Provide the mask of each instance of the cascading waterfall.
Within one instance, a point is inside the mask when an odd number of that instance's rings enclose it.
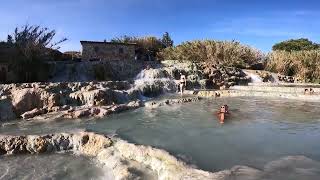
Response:
[[[176,84],[174,80],[165,70],[161,69],[144,69],[137,75],[134,84],[134,88],[139,90],[142,94],[144,96],[150,97],[158,95],[162,93],[172,92],[176,91]]]
[[[258,75],[248,71],[243,71],[245,74],[251,78],[251,82],[254,83],[262,83],[263,82],[262,78]]]

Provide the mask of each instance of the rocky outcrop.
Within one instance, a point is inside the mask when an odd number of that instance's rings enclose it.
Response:
[[[163,67],[156,69],[147,69],[142,71],[137,77],[136,82],[136,86],[141,90],[142,94],[148,97],[152,97],[153,94],[157,95],[164,92],[176,92],[178,89],[179,82],[181,74],[186,75],[187,85],[186,89],[226,89],[232,86],[239,84],[247,84],[250,80],[242,70],[237,68],[220,66],[214,66],[208,67],[203,64],[199,63],[172,61],[163,61],[162,63]]]
[[[29,88],[25,88],[27,89],[18,89],[13,91],[12,94],[12,103],[15,111],[17,115],[19,115],[25,112],[32,110],[36,108],[42,108],[43,106],[43,102],[42,97],[47,95],[44,95],[45,92],[43,90],[39,89]]]
[[[0,85],[0,90],[1,94],[4,98],[0,100],[0,120],[10,120],[20,116],[27,119],[49,112],[54,112],[62,110],[66,110],[66,107],[71,107],[86,106],[90,107],[95,106],[105,106],[119,104],[124,104],[139,98],[139,90],[133,91],[129,82],[118,81],[114,82],[88,82],[78,83],[74,82],[70,83],[34,83],[16,84]]]
[[[112,114],[119,113],[124,112],[122,111],[132,110],[143,106],[143,104],[141,101],[137,100],[138,101],[132,101],[128,103],[124,104],[117,104],[105,106],[91,106],[93,107],[83,106],[74,107],[68,106],[58,107],[54,107],[55,111],[51,111],[46,114],[40,115],[42,116],[33,117],[31,118],[36,119],[43,120],[48,119],[53,120],[62,118],[71,119],[88,118],[92,117],[97,118],[102,118]]]
[[[52,134],[40,136],[41,135],[19,136],[12,136],[0,135],[0,151],[6,154],[23,154],[28,153],[32,154],[37,153],[44,153],[71,150],[80,152],[86,155],[96,156],[99,150],[111,146],[112,142],[111,139],[105,136],[92,133],[80,132],[76,134]]]
[[[70,110],[66,112],[62,117],[74,119],[75,118],[81,118],[94,117],[101,118],[111,114],[119,113],[124,111],[129,110],[135,109],[140,107],[143,105],[139,102],[141,101],[133,101],[127,104],[114,105],[106,106],[94,107],[88,108],[86,107],[82,108],[78,108],[74,110]]]
[[[261,170],[245,166],[235,166],[230,169],[217,172],[209,172],[194,168],[179,160],[165,151],[148,146],[138,145],[132,144],[120,139],[90,132],[81,132],[52,134],[44,135],[36,135],[16,136],[0,135],[0,155],[29,154],[35,154],[70,151],[80,155],[95,157],[98,162],[109,172],[111,172],[110,178],[118,180],[133,179],[140,179],[143,173],[138,169],[145,166],[153,172],[154,179],[165,180],[174,180],[178,179],[193,180],[217,180],[240,179],[252,180],[261,179],[282,179],[288,175],[301,179],[318,179],[320,163],[303,156],[290,156],[279,159],[266,164]]]
[[[249,81],[249,79],[244,72],[240,69],[232,67],[216,66],[217,67],[212,67],[206,70],[207,74],[209,81],[210,82],[212,81],[212,84],[213,88],[218,89],[226,89],[232,86],[242,84],[247,84]],[[210,83],[209,82],[209,84],[210,87]]]
[[[158,101],[154,101],[146,102],[145,105],[146,108],[156,108],[162,106],[168,105],[181,104],[187,103],[196,102],[200,101],[202,99],[199,97],[184,97],[186,98],[173,99],[169,99]]]
[[[275,81],[271,73],[264,71],[257,71],[257,74],[261,77],[263,82],[275,82],[276,80]]]
[[[299,78],[291,76],[279,75],[278,74],[278,78],[280,82],[291,83],[298,83],[303,81]]]
[[[311,94],[307,94],[305,93],[306,85],[302,84],[299,86],[287,87],[289,86],[277,86],[270,84],[265,85],[261,84],[263,85],[253,86],[236,86],[232,87],[228,90],[199,90],[193,91],[193,95],[194,94],[201,97],[274,97],[291,99],[315,102],[320,100],[320,88],[318,87],[314,87],[312,88],[314,92]]]
[[[0,151],[3,154],[24,154],[28,153],[32,154],[47,153],[63,151],[72,151],[78,154],[95,157],[104,167],[111,171],[114,179],[126,179],[139,178],[140,173],[136,174],[135,168],[138,167],[133,165],[138,163],[138,166],[143,166],[148,167],[156,174],[158,179],[216,179],[226,176],[226,173],[217,173],[217,174],[195,169],[188,166],[184,163],[178,160],[165,151],[146,146],[138,146],[116,138],[111,138],[106,136],[88,132],[80,132],[69,134],[64,133],[58,134],[40,135],[18,136],[0,136]]]
[[[99,89],[95,90],[83,90],[72,93],[68,96],[72,99],[75,100],[76,103],[80,105],[99,106],[103,105],[114,104],[120,104],[126,102],[127,100],[126,94],[122,92],[117,90],[105,89]]]
[[[24,113],[20,116],[24,119],[29,119],[34,117],[37,116],[47,113],[47,110],[42,108],[36,108],[32,110]]]

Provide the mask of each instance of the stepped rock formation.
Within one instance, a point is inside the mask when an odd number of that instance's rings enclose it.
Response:
[[[49,112],[70,110],[70,107],[84,107],[118,105],[122,107],[121,104],[126,104],[133,100],[137,100],[137,95],[133,94],[137,92],[132,91],[130,83],[123,81],[119,81],[115,82],[99,82],[97,83],[93,82],[87,83],[83,82],[73,83],[34,83],[16,84],[0,85],[1,96],[0,105],[0,120],[9,120],[20,116],[26,119]]]
[[[245,73],[243,73],[241,69],[229,67],[213,67],[210,69],[205,69],[199,64],[190,62],[168,61],[163,61],[162,66],[155,69],[152,68],[143,70],[137,75],[135,82],[135,88],[140,91],[142,95],[149,97],[153,97],[158,95],[162,93],[168,92],[172,93],[177,92],[180,80],[180,73],[186,76],[187,80],[187,85],[186,89],[220,89],[225,89],[238,84],[247,84],[251,77],[247,77]]]
[[[138,179],[143,172],[139,172],[139,168],[142,166],[153,172],[153,179],[168,180],[210,180],[217,180],[240,179],[253,180],[260,179],[264,180],[271,179],[280,179],[286,177],[291,171],[291,176],[304,179],[316,179],[318,176],[320,163],[307,158],[303,156],[288,156],[266,164],[263,169],[259,170],[245,166],[236,166],[228,170],[216,172],[209,172],[194,168],[179,160],[165,151],[147,146],[132,144],[118,138],[113,138],[103,135],[90,132],[78,131],[80,132],[42,135],[11,136],[5,135],[0,135],[0,155],[29,154],[51,153],[58,152],[73,152],[80,155],[95,157],[105,170],[111,173],[109,178],[118,180],[133,179]],[[284,170],[288,173],[281,174],[279,170]]]
[[[9,120],[19,116],[26,120],[43,114],[60,111],[68,111],[69,114],[63,113],[65,117],[73,118],[88,117],[99,117],[125,109],[131,109],[130,105],[125,108],[128,103],[146,99],[145,97],[152,98],[164,93],[174,93],[178,91],[180,79],[180,73],[184,74],[187,78],[187,89],[192,89],[220,88],[224,89],[239,83],[245,83],[248,79],[239,69],[233,68],[221,68],[210,69],[210,72],[205,72],[201,65],[189,62],[165,61],[155,69],[151,68],[142,70],[136,77],[135,82],[121,81],[91,82],[71,82],[49,83],[34,83],[14,84],[0,85],[0,120]],[[91,108],[96,106],[96,110]]]

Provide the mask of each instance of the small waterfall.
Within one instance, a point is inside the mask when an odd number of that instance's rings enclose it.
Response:
[[[273,79],[273,83],[280,83],[278,76],[276,73],[271,73]]]
[[[248,76],[251,78],[251,82],[254,83],[262,83],[263,82],[262,78],[258,75],[251,72],[247,71],[244,70],[243,72]]]
[[[167,73],[162,69],[145,69],[141,71],[136,77],[136,79],[154,79],[167,78],[168,75],[166,75]]]
[[[136,89],[140,91],[143,96],[151,97],[159,95],[163,93],[176,91],[176,84],[173,78],[171,78],[165,70],[160,68],[161,69],[145,69],[140,72],[136,77],[134,84],[134,89]]]

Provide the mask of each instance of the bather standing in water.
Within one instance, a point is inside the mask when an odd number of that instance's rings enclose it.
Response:
[[[225,119],[229,114],[229,112],[228,105],[223,105],[222,107],[221,105],[219,112],[218,110],[217,115],[221,124],[224,124]]]
[[[180,90],[181,95],[183,95],[183,93],[186,87],[186,82],[187,84],[186,80],[186,76],[181,73],[180,74],[180,80],[179,84]]]
[[[315,93],[313,89],[311,88],[308,89],[307,87],[304,91],[304,95],[313,95]]]

